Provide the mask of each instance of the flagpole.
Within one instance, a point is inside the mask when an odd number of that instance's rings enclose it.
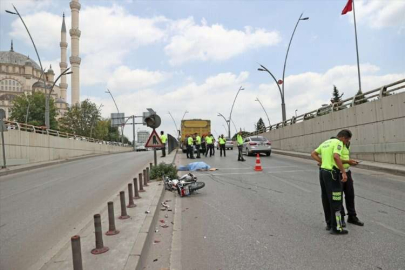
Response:
[[[361,83],[360,70],[359,55],[358,46],[357,31],[356,20],[355,11],[355,7],[354,0],[352,1],[353,9],[354,21],[355,35],[356,47],[357,59],[358,77],[359,89],[361,92]]]

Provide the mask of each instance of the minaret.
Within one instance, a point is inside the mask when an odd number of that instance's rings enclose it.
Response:
[[[71,52],[70,61],[72,69],[73,74],[71,74],[71,106],[75,105],[80,103],[80,67],[81,59],[79,56],[79,41],[81,33],[79,29],[79,13],[81,6],[78,0],[72,0],[70,3],[72,21],[71,22],[71,28],[70,32],[71,40]]]
[[[65,19],[65,15],[63,12],[63,19],[61,31],[61,40],[60,44],[61,52],[61,60],[60,65],[61,73],[62,73],[66,70],[67,66],[67,48],[68,44],[66,41],[66,32]],[[66,81],[66,75],[65,75],[61,77],[61,83],[59,84],[61,97],[66,103],[67,101],[67,95],[66,97],[68,85]]]

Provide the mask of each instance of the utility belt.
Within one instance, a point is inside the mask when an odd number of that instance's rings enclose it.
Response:
[[[339,178],[340,174],[340,170],[338,168],[334,167],[332,170],[323,168],[320,168],[321,171],[329,172],[331,175],[333,180],[337,180]]]

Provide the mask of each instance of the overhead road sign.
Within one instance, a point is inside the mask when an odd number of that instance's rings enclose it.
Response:
[[[111,127],[117,127],[121,126],[125,124],[125,114],[123,113],[111,113]]]
[[[156,130],[153,130],[145,145],[145,147],[154,148],[160,148],[164,147],[163,143],[162,143],[160,138],[157,133]]]

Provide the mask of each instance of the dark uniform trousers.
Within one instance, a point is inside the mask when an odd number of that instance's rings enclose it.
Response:
[[[208,154],[209,151],[210,157],[213,155],[213,151],[214,145],[212,144],[207,144],[207,149],[205,155],[206,157]]]
[[[346,174],[347,174],[347,181],[343,183],[342,184],[342,189],[344,194],[346,206],[348,214],[348,216],[357,216],[355,209],[355,204],[354,200],[355,196],[353,182],[353,181],[350,169]],[[345,210],[343,205],[342,203],[341,213],[341,217],[345,216]]]
[[[165,149],[166,151],[166,146],[164,142],[163,144],[163,147],[161,148],[162,152],[162,157],[165,157],[166,156],[166,152]]]
[[[222,158],[222,151],[224,155],[225,158],[226,156],[225,144],[220,144],[220,155]]]
[[[201,145],[200,144],[196,144],[197,158],[200,158],[200,149]]]
[[[326,223],[335,231],[339,231],[342,230],[340,213],[342,205],[342,197],[341,174],[337,171],[331,171],[323,169],[320,169],[320,183],[322,195],[322,201]]]
[[[244,145],[240,145],[236,146],[238,147],[238,161],[241,160],[243,160],[242,152],[243,146]]]
[[[194,158],[193,149],[193,145],[187,145],[187,150],[188,158],[192,158],[190,159]]]

